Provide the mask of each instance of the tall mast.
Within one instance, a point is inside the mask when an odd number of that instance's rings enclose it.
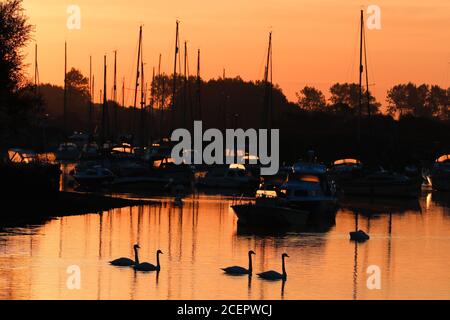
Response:
[[[117,50],[115,50],[114,53],[114,76],[113,81],[114,81],[113,85],[113,89],[114,113],[113,132],[113,137],[115,137],[118,131],[118,115],[117,92]]]
[[[359,93],[358,110],[357,133],[357,143],[359,156],[361,157],[361,127],[362,107],[362,97],[363,93],[362,88],[362,79],[364,68],[362,58],[363,60],[363,33],[364,23],[363,10],[361,10],[360,13],[360,52],[359,75]]]
[[[122,85],[122,107],[125,108],[125,78],[123,78]]]
[[[187,126],[187,99],[188,91],[187,93],[188,85],[188,79],[187,54],[188,56],[187,49],[187,41],[185,41],[184,44],[184,77],[183,96],[183,127],[186,128]]]
[[[272,31],[269,34],[269,42],[267,54],[267,58],[265,70],[264,80],[265,86],[264,111],[262,117],[263,117],[262,122],[264,128],[264,125],[267,129],[271,129],[272,121],[272,63]]]
[[[104,79],[103,94],[103,98],[102,119],[102,145],[109,137],[108,114],[107,90],[107,58],[105,54],[104,59]]]
[[[145,62],[141,61],[141,100],[140,104],[141,104],[140,135],[140,139],[141,147],[144,147],[146,143],[145,138],[145,121],[146,109],[145,111],[146,105],[145,107],[146,101],[145,97],[144,76],[144,63]]]
[[[160,115],[159,135],[159,139],[163,137],[163,123],[164,113],[163,96],[164,98],[163,91],[162,83],[161,66],[162,56],[163,55],[159,54],[158,73],[158,79],[157,83],[158,89],[157,88],[158,98],[157,96]]]
[[[64,91],[63,114],[63,124],[64,126],[63,131],[66,136],[67,134],[67,42],[65,42],[65,54],[64,73]]]
[[[149,128],[150,126],[149,133],[149,139],[150,145],[151,145],[153,137],[152,132],[153,134],[153,125],[154,121],[153,120],[154,107],[155,101],[155,75],[155,67],[153,67],[152,74],[152,80],[150,90],[151,100],[150,98],[149,118]]]
[[[92,56],[90,56],[89,73],[89,106],[88,125],[88,133],[91,134],[92,134],[92,113],[93,105],[92,101],[93,97],[92,96],[93,92],[93,88],[92,69]]]
[[[173,124],[174,120],[175,100],[176,93],[177,77],[177,58],[179,50],[179,22],[177,19],[176,24],[176,28],[175,49],[174,63],[173,82],[172,103],[171,114],[172,112],[172,121],[171,126],[175,125]]]
[[[38,46],[39,45],[35,44],[35,66],[34,79],[35,93],[36,97],[38,93],[39,80],[39,76],[38,61]]]
[[[137,101],[139,82],[140,74],[139,69],[140,71],[141,54],[142,34],[142,26],[140,26],[139,36],[138,49],[137,65],[136,72],[136,76],[135,91],[133,109],[134,111],[132,117],[132,123],[134,123],[134,119],[135,113],[137,106]],[[132,133],[133,131],[133,124],[132,126]]]
[[[200,65],[200,49],[198,49],[197,64],[197,92],[198,110],[198,119],[200,119],[202,118],[202,114],[201,95],[201,75],[200,70],[201,72]]]

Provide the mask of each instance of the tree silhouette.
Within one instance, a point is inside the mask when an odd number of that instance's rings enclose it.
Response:
[[[354,83],[343,83],[345,84],[335,83],[330,89],[331,96],[330,101],[334,106],[339,105],[341,106],[346,105],[349,109],[353,110],[354,114],[357,114],[359,106],[359,85]],[[373,95],[369,92],[369,98],[370,108],[371,114],[375,114],[379,113],[380,103],[378,103]],[[361,112],[363,115],[368,113],[367,106],[367,95],[366,90],[367,89],[363,88],[362,93],[362,108]]]
[[[313,87],[305,86],[301,91],[296,94],[298,100],[297,102],[300,107],[301,108],[308,111],[324,111],[326,106],[326,102],[324,94],[319,90]]]
[[[418,86],[412,83],[396,85],[388,90],[387,97],[388,108],[387,110],[390,115],[397,115],[401,117],[407,115],[412,115],[418,117],[425,117],[427,118],[436,117],[444,120],[449,118],[449,90],[442,89],[438,86],[434,85],[431,86],[424,84]]]
[[[12,143],[14,138],[18,139],[27,137],[21,130],[30,126],[32,121],[38,120],[31,112],[36,108],[40,106],[40,102],[37,96],[32,94],[31,86],[27,82],[23,73],[24,66],[22,48],[29,42],[33,28],[29,23],[22,7],[22,0],[8,0],[0,2],[0,138],[1,136],[0,144],[3,145]]]

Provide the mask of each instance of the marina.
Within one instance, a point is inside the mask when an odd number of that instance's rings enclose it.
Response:
[[[102,18],[91,17],[98,8],[84,0],[67,8],[70,18],[61,32],[55,14],[65,7],[48,0],[49,12],[26,0],[3,0],[0,4],[0,184],[2,192],[0,219],[0,300],[233,300],[372,300],[450,300],[450,91],[447,78],[438,76],[447,66],[441,13],[427,3],[413,14],[411,34],[421,41],[403,40],[396,6],[386,3],[386,16],[377,5],[328,7],[317,3],[242,4],[211,10],[213,5],[155,4],[137,0],[139,5],[105,7]],[[224,314],[272,314],[272,305],[224,305]],[[183,303],[178,315],[211,315],[219,311]],[[387,16],[388,33],[381,29],[381,18]],[[341,14],[324,24],[324,19],[336,11]],[[414,24],[417,20],[429,25],[423,31]],[[271,20],[279,22],[277,27],[266,27]],[[426,19],[434,14],[439,17],[432,23]],[[88,17],[81,25],[81,12]],[[450,13],[445,3],[441,12]]]

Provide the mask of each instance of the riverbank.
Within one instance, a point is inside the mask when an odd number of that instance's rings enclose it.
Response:
[[[53,218],[65,216],[79,215],[100,212],[120,208],[147,205],[156,205],[158,202],[146,200],[139,200],[119,198],[89,193],[65,192],[60,192],[48,199],[38,198],[10,199],[4,199],[9,208],[0,213],[0,228],[25,225],[40,224]]]

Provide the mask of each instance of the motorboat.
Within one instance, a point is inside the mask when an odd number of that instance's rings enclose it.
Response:
[[[0,180],[4,187],[5,193],[5,199],[13,199],[22,197],[25,195],[35,197],[54,195],[58,194],[59,188],[60,176],[61,172],[59,164],[54,162],[45,155],[38,154],[31,150],[27,150],[18,148],[11,148],[4,154],[4,158],[0,159]]]
[[[326,173],[327,173],[326,166],[320,163],[299,161],[293,166],[293,170],[289,173],[287,178],[280,188],[280,194],[288,202],[290,207],[308,211],[315,215],[329,214],[334,215],[337,209],[337,199],[335,195],[335,191],[333,185],[329,183]]]
[[[243,164],[231,164],[227,166],[214,166],[209,169],[204,177],[199,177],[197,183],[199,187],[213,188],[236,189],[247,189],[256,188],[258,184],[258,179],[253,176],[246,168]]]
[[[437,158],[430,172],[429,179],[431,183],[433,189],[440,191],[450,191],[450,154],[446,154],[441,156]]]
[[[329,178],[332,183],[336,184],[337,191],[345,195],[369,196],[382,197],[395,197],[416,198],[420,195],[421,181],[403,174],[387,171],[380,167],[369,170],[364,168],[361,162],[354,159],[350,161],[346,160],[341,160],[335,161],[333,165],[328,171]]]
[[[110,184],[115,180],[115,176],[110,170],[99,165],[95,165],[93,166],[84,168],[77,166],[73,175],[73,177],[78,184],[83,187],[99,187]]]
[[[67,142],[68,143],[63,143],[59,145],[58,149],[55,153],[56,157],[57,160],[66,161],[74,161],[78,160],[80,156],[80,152],[77,145],[75,143]]]
[[[84,161],[89,160],[93,160],[98,159],[100,155],[100,151],[99,146],[94,142],[90,142],[92,143],[88,143],[83,146],[80,158],[80,160]]]
[[[274,226],[278,227],[293,226],[303,226],[307,223],[309,215],[308,211],[298,209],[289,207],[284,199],[279,197],[279,196],[275,190],[257,190],[255,202],[233,205],[232,208],[238,218],[238,222],[240,225],[253,226]]]

